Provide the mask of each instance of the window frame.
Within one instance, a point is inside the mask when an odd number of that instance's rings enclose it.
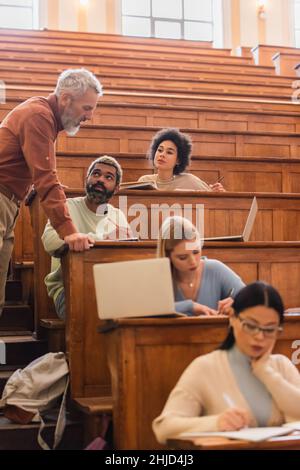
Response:
[[[296,48],[300,48],[300,22],[299,20],[299,25],[297,28],[296,21],[296,5],[298,5],[300,10],[300,0],[294,0],[293,5],[293,16],[294,34],[294,44]],[[299,42],[297,42],[297,36],[299,36]]]
[[[31,5],[23,5],[11,3],[7,3],[7,1],[5,0],[0,0],[0,18],[1,16],[1,8],[3,7],[14,8],[21,10],[31,10],[31,26],[27,26],[26,28],[22,27],[14,26],[10,26],[2,25],[0,22],[0,27],[2,28],[13,29],[38,29],[39,25],[39,0],[31,0]]]
[[[180,23],[180,38],[178,38],[182,40],[195,41],[214,41],[214,0],[210,0],[211,2],[211,21],[199,20],[195,20],[188,18],[184,18],[185,11],[184,4],[184,0],[181,0],[182,8],[182,14],[181,18],[171,18],[159,17],[153,16],[153,11],[152,0],[148,0],[150,1],[150,11],[149,16],[139,15],[129,14],[131,15],[123,14],[123,2],[121,2],[121,17],[122,19],[121,24],[122,34],[125,35],[123,31],[123,17],[135,18],[139,18],[150,19],[150,35],[151,38],[155,38],[164,39],[164,38],[155,35],[155,22],[158,21],[170,23]],[[200,25],[205,24],[211,25],[211,37],[204,39],[188,39],[184,37],[185,31],[185,22],[191,23],[195,23]],[[136,36],[139,37],[148,37],[150,36],[143,36]]]

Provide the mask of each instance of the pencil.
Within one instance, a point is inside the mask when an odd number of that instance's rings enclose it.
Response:
[[[223,181],[224,177],[225,176],[220,176],[216,181],[214,184],[219,183],[222,181]]]
[[[228,293],[227,295],[227,299],[229,297],[233,297],[232,296],[234,293],[234,288],[231,288]]]

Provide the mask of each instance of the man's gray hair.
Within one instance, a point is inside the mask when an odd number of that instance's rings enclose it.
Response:
[[[93,73],[83,68],[79,69],[69,69],[62,72],[58,79],[56,87],[54,93],[58,97],[65,92],[69,93],[75,97],[79,97],[86,93],[87,89],[93,89],[98,95],[102,96],[102,85]]]
[[[87,177],[89,177],[91,173],[96,165],[96,164],[100,163],[112,166],[116,169],[116,185],[118,185],[121,183],[122,179],[123,172],[121,167],[117,160],[114,158],[110,156],[105,155],[98,158],[92,162],[87,171]]]

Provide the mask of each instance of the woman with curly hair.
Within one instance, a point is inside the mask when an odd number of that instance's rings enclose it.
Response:
[[[218,182],[212,185],[209,185],[193,174],[185,172],[185,170],[189,164],[192,147],[192,143],[189,136],[174,128],[167,128],[161,130],[155,134],[151,142],[148,154],[153,163],[156,173],[149,175],[144,175],[138,179],[142,182],[153,182],[159,190],[188,190],[211,191],[225,191],[224,187]]]

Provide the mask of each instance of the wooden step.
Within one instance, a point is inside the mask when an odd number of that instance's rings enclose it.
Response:
[[[58,319],[43,319],[40,321],[40,325],[42,328],[42,338],[44,338],[44,332],[46,338],[48,342],[48,352],[54,352],[65,351],[66,346],[65,343],[65,321],[61,320],[57,318]]]
[[[2,396],[3,390],[6,383],[9,378],[13,372],[13,370],[0,370],[0,397]]]
[[[22,301],[22,284],[20,280],[7,280],[6,285],[5,298],[6,302],[10,302],[15,301],[13,302],[18,302]]]
[[[102,397],[78,397],[73,399],[73,402],[77,410],[78,410],[82,413],[84,428],[84,445],[86,446],[96,438],[104,433],[106,426],[105,421],[109,416],[111,417],[113,413],[113,403],[112,396],[104,396]]]
[[[0,416],[0,450],[41,450],[41,449],[37,441],[37,437],[39,428],[39,423],[24,425],[13,423],[2,416]],[[62,440],[57,449],[62,450],[78,450],[82,449],[83,443],[83,428],[81,423],[77,420],[75,421],[68,418],[67,423]],[[49,421],[46,425],[43,436],[47,443],[51,444],[53,440],[53,435],[55,427],[55,421]]]
[[[31,334],[27,336],[0,336],[0,342],[5,344],[5,363],[0,365],[0,370],[7,370],[8,366],[10,367],[15,366],[26,365],[35,359],[41,356],[47,352],[47,345],[46,341],[38,340],[34,339]]]
[[[94,415],[106,413],[107,414],[112,414],[113,410],[113,403],[112,396],[105,396],[103,397],[80,397],[73,399],[75,406],[81,411],[86,414]]]
[[[33,314],[31,309],[29,305],[23,304],[15,304],[13,305],[5,305],[2,314],[0,318],[0,331],[7,330],[20,330],[33,331]]]

